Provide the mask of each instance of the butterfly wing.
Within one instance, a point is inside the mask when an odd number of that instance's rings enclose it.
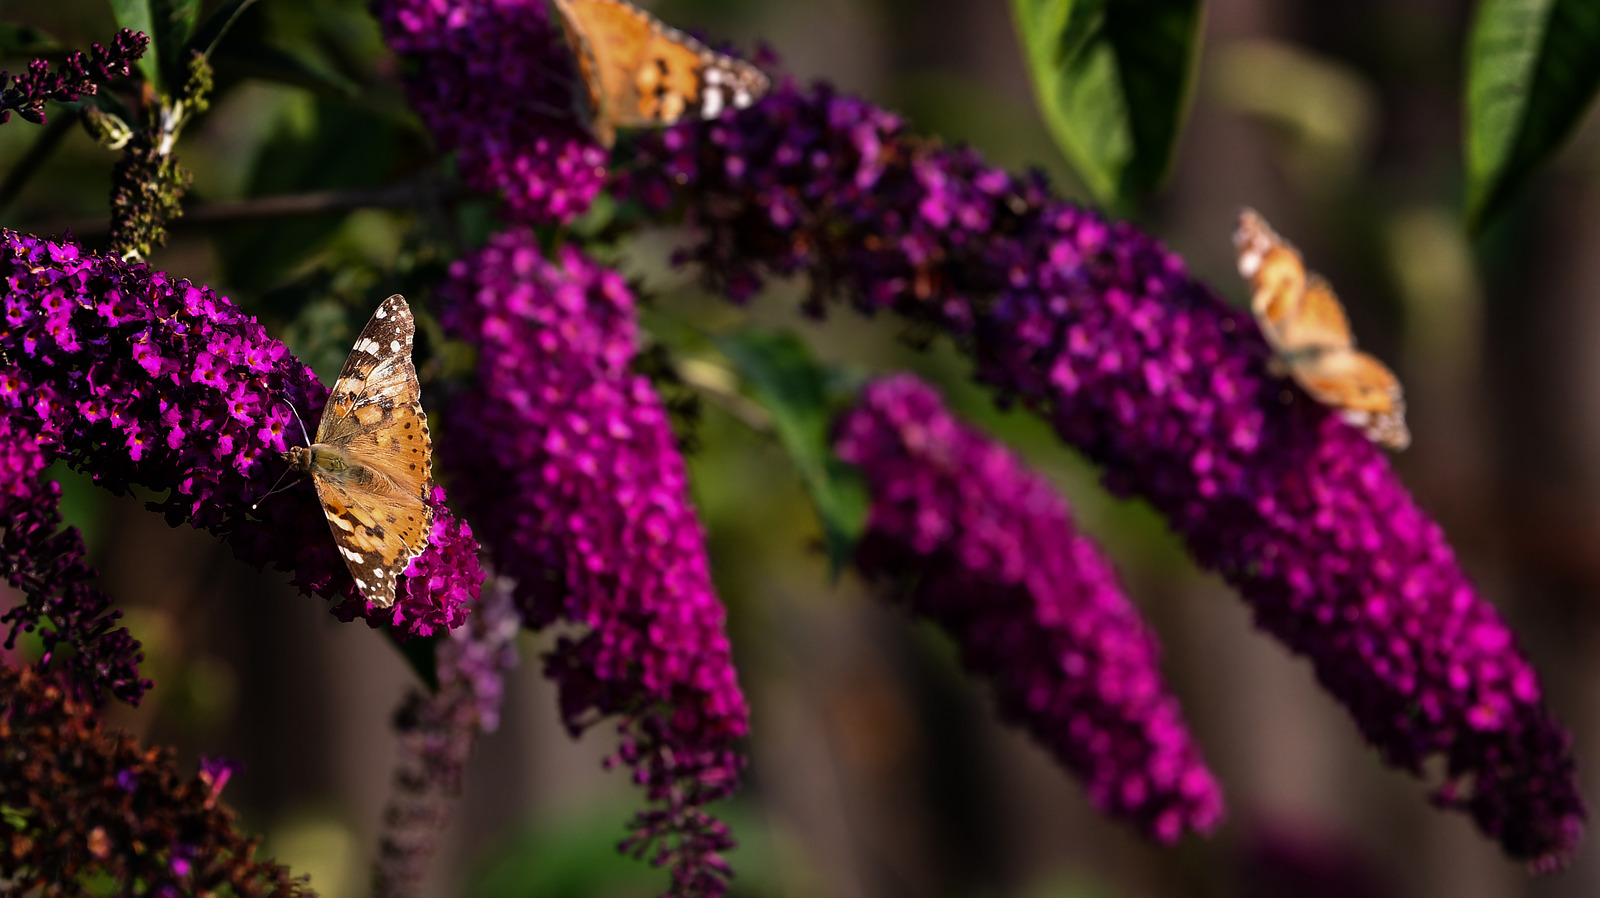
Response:
[[[420,387],[411,357],[415,326],[409,307],[400,295],[387,298],[358,337],[334,387],[318,429],[317,442],[339,453],[346,464],[335,467],[313,463],[310,469],[337,545],[363,594],[377,606],[393,604],[396,578],[426,546],[431,532],[432,510],[425,502],[432,488],[430,439],[419,399]]]
[[[1307,277],[1298,302],[1280,326],[1283,351],[1291,355],[1312,351],[1348,350],[1353,347],[1352,333],[1344,308],[1329,284],[1320,275],[1312,274]]]
[[[552,0],[578,58],[579,71],[586,83],[592,131],[605,146],[613,144],[616,127],[645,127],[669,124],[690,113],[711,119],[729,108],[746,108],[767,91],[770,81],[760,69],[742,60],[711,50],[699,41],[668,26],[625,0]]]
[[[1248,280],[1252,290],[1251,309],[1264,336],[1275,351],[1283,352],[1287,347],[1284,331],[1298,308],[1306,287],[1306,274],[1299,252],[1279,236],[1254,210],[1246,209],[1241,212],[1239,226],[1233,237],[1238,254],[1237,261],[1240,274]]]
[[[1387,366],[1369,354],[1353,350],[1307,354],[1290,366],[1292,376],[1308,394],[1319,402],[1341,410],[1341,417],[1348,423],[1362,430],[1368,438],[1392,450],[1404,450],[1410,443],[1410,434],[1404,419],[1405,405],[1400,381]]]

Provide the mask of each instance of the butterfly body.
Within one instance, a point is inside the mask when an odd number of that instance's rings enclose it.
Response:
[[[311,446],[293,447],[283,454],[292,469],[311,477],[339,551],[364,597],[383,608],[395,602],[396,578],[428,544],[434,510],[426,503],[432,489],[430,437],[418,397],[420,388],[411,356],[415,324],[405,300],[396,294],[384,301],[359,336],[336,382]]]
[[[1343,420],[1362,430],[1371,440],[1398,452],[1409,446],[1410,436],[1404,419],[1405,405],[1399,380],[1379,359],[1357,349],[1345,311],[1330,285],[1318,275],[1306,271],[1300,253],[1252,210],[1245,209],[1234,237],[1240,274],[1249,280],[1252,290],[1252,312],[1275,356],[1272,367],[1276,373],[1288,373],[1314,400],[1339,410]]]
[[[552,0],[575,53],[580,74],[585,84],[585,116],[597,140],[607,147],[613,145],[617,127],[647,127],[671,124],[689,113],[710,120],[728,109],[746,108],[766,93],[771,81],[757,66],[713,50],[688,35],[672,28],[625,0]]]

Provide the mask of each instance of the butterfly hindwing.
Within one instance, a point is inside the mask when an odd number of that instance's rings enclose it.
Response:
[[[1261,331],[1275,354],[1271,368],[1277,373],[1288,373],[1314,400],[1339,410],[1342,418],[1377,443],[1398,451],[1407,447],[1410,437],[1404,421],[1405,404],[1399,379],[1378,359],[1356,349],[1346,312],[1330,285],[1320,276],[1308,273],[1298,250],[1281,237],[1253,210],[1243,210],[1234,238],[1240,273],[1249,280],[1252,291],[1251,307]]]
[[[294,464],[311,475],[337,546],[363,595],[374,604],[385,607],[394,603],[396,579],[426,546],[431,532],[432,509],[426,502],[432,488],[430,439],[419,399],[420,387],[411,357],[415,327],[410,308],[397,294],[384,301],[358,337],[333,389],[317,431],[316,446],[290,452]]]
[[[579,73],[585,81],[590,126],[599,141],[609,147],[614,141],[616,127],[645,127],[669,124],[689,114],[712,119],[728,109],[745,108],[765,93],[770,83],[766,75],[750,63],[715,51],[686,34],[668,26],[625,0],[552,0],[577,57]]]

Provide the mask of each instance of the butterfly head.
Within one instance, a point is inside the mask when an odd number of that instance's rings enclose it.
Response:
[[[282,455],[292,470],[302,473],[337,477],[351,472],[353,468],[345,453],[334,447],[324,444],[311,444],[313,445],[292,447]]]

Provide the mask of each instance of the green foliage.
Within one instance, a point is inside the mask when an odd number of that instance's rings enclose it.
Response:
[[[734,365],[758,401],[772,417],[773,429],[799,472],[820,520],[831,569],[835,577],[850,559],[864,528],[869,499],[859,471],[837,459],[831,448],[832,404],[829,399],[828,374],[814,359],[803,342],[795,335],[745,331],[718,339],[717,346]]]
[[[246,195],[260,197],[296,192],[373,186],[389,178],[397,134],[393,125],[359,107],[302,94],[284,105],[266,140],[260,145]],[[227,283],[232,288],[255,294],[280,285],[290,278],[294,266],[335,234],[342,224],[342,215],[327,215],[245,224],[230,228],[219,241]]]
[[[1600,4],[1590,0],[1482,0],[1468,43],[1464,148],[1467,183],[1467,220],[1475,231],[1500,211],[1532,175],[1571,136],[1600,88]]]
[[[223,38],[242,15],[256,0],[229,0],[214,11],[198,29],[191,40],[191,48],[210,58]]]
[[[60,45],[55,38],[40,29],[28,26],[8,23],[0,23],[0,56],[34,56],[60,49]]]
[[[156,18],[152,0],[108,0],[119,27],[144,33],[149,39],[149,46],[136,65],[147,81],[159,92],[164,90],[164,82],[161,66],[161,45],[162,34],[155,26]]]
[[[1012,0],[1014,16],[1027,57],[1039,106],[1059,146],[1095,196],[1106,204],[1126,204],[1158,186],[1168,173],[1190,103],[1204,15],[1199,0]]]
[[[437,692],[439,686],[436,651],[439,642],[442,637],[438,636],[403,639],[394,627],[384,627],[384,633],[414,672],[430,692]]]
[[[665,873],[617,852],[617,845],[624,834],[618,821],[626,819],[628,808],[604,805],[574,814],[569,812],[559,825],[528,824],[484,858],[464,895],[473,898],[646,898],[661,893]],[[774,835],[750,804],[738,801],[715,806],[710,812],[727,823],[737,840],[738,874],[730,883],[733,898],[795,894],[781,886]]]

